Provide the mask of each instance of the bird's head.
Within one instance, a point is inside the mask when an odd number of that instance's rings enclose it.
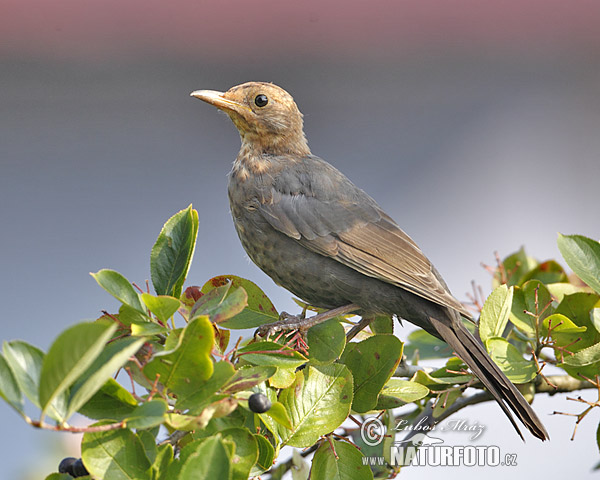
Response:
[[[225,92],[221,92],[209,90],[196,90],[191,95],[212,105],[227,113],[237,128],[245,145],[263,153],[272,154],[295,154],[306,155],[310,153],[304,133],[302,115],[290,94],[281,88],[273,84],[261,82],[249,82],[233,87]]]

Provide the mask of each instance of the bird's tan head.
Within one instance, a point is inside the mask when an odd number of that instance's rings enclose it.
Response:
[[[302,115],[290,94],[281,88],[273,84],[261,82],[249,82],[231,88],[226,93],[209,90],[198,90],[191,93],[192,96],[211,104],[228,114],[240,133],[244,146],[267,154],[293,154],[306,155],[310,153],[303,130],[303,124]]]

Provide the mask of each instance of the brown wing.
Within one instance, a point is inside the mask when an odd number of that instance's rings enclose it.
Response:
[[[275,229],[297,240],[310,250],[335,259],[363,274],[398,286],[438,304],[454,309],[470,319],[471,315],[449,292],[445,284],[415,242],[388,216],[384,213],[372,198],[356,187],[332,166],[333,173],[339,175],[339,191],[345,192],[338,198],[333,197],[328,189],[327,199],[320,199],[318,190],[314,191],[318,183],[313,181],[311,195],[284,193],[275,188],[269,197],[259,208],[262,215]]]

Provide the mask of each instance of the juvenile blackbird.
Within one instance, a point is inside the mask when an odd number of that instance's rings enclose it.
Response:
[[[278,284],[312,305],[331,309],[351,304],[359,305],[363,316],[377,314],[395,315],[420,327],[446,342],[482,382],[501,407],[523,439],[511,410],[534,436],[544,440],[549,437],[546,430],[528,403],[487,354],[481,343],[473,337],[463,325],[461,317],[472,317],[463,305],[453,297],[443,279],[416,244],[374,200],[329,163],[311,154],[303,130],[303,117],[290,94],[271,83],[250,82],[232,88],[226,92],[203,90],[195,91],[191,95],[213,105],[228,114],[240,133],[242,145],[229,176],[228,194],[235,227],[244,248],[251,259]]]

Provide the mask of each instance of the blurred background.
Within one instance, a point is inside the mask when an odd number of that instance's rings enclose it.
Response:
[[[472,279],[490,291],[490,278],[479,263],[494,264],[494,250],[505,256],[523,246],[537,259],[559,258],[557,232],[600,238],[600,3],[593,0],[416,1],[348,0],[343,2],[262,0],[253,1],[59,0],[0,0],[0,294],[3,340],[21,338],[45,350],[60,331],[79,320],[97,318],[101,309],[116,310],[116,303],[87,273],[112,267],[140,285],[149,277],[149,252],[166,218],[191,203],[200,211],[200,234],[188,284],[201,285],[212,276],[231,273],[252,279],[264,289],[280,310],[296,311],[290,296],[248,261],[236,236],[227,210],[226,175],[239,147],[239,137],[230,121],[213,108],[188,96],[195,89],[223,90],[249,80],[271,81],[290,91],[304,113],[306,132],[313,152],[328,160],[374,197],[422,247],[460,300],[465,300]],[[563,396],[537,396],[534,406],[550,432],[551,442],[520,441],[495,403],[468,408],[459,417],[488,426],[478,444],[500,446],[502,453],[517,453],[518,467],[444,469],[444,478],[500,478],[517,473],[519,477],[562,478],[565,474],[587,479],[599,458],[595,432],[600,414],[594,411],[580,424],[575,441],[570,441],[574,418],[550,414],[556,410],[577,413],[581,407]],[[0,456],[4,478],[39,479],[54,470],[63,456],[79,456],[79,439],[71,435],[33,430],[2,402]],[[405,468],[401,479],[440,474],[434,467]],[[464,433],[445,436],[446,444],[470,444]],[[584,397],[595,401],[591,389]],[[402,339],[408,330],[396,329]]]

